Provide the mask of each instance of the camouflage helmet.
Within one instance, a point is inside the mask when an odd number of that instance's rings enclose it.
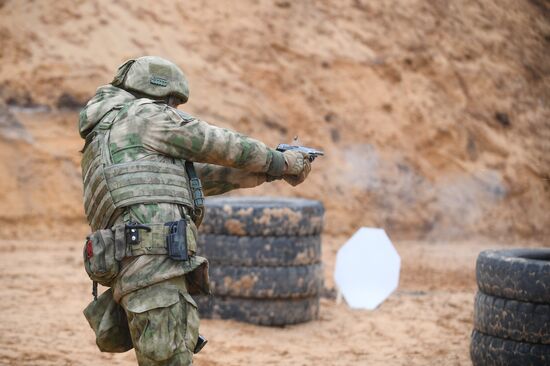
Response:
[[[183,103],[187,102],[189,95],[189,91],[187,79],[181,69],[173,63],[160,57],[154,56],[146,56],[135,59],[131,59],[127,61],[119,67],[116,75],[111,84],[126,90],[138,92],[156,99],[166,98],[170,96],[175,96],[181,99]]]

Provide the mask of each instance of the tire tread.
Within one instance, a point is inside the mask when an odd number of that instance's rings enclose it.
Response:
[[[229,297],[219,297],[197,296],[195,299],[198,305],[201,318],[212,319],[232,319],[260,325],[273,326],[281,326],[301,323],[317,319],[319,312],[319,296],[296,299],[256,299]]]
[[[545,344],[550,344],[550,305],[525,302],[496,297],[479,292],[476,295],[474,306],[474,325],[475,329],[485,334],[501,338],[509,339],[522,342]]]
[[[514,341],[487,335],[476,330],[474,330],[471,337],[470,354],[473,366],[542,366],[550,364],[550,345],[534,344]]]
[[[511,250],[490,250],[481,252],[476,263],[476,278],[479,289],[486,294],[504,298],[522,301],[550,304],[550,249],[513,249]]]

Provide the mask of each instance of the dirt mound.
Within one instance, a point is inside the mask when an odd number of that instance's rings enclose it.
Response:
[[[83,233],[86,229],[82,211],[78,149],[82,146],[76,129],[77,111],[99,85],[110,82],[117,65],[128,58],[148,54],[162,55],[180,64],[190,78],[191,101],[182,108],[213,123],[239,130],[275,145],[298,135],[302,143],[325,149],[328,156],[316,160],[310,181],[294,190],[281,183],[255,189],[245,194],[296,195],[322,200],[327,208],[327,232],[344,235],[363,225],[385,227],[393,237],[453,238],[476,234],[498,237],[544,237],[549,235],[550,189],[550,24],[546,2],[503,0],[449,2],[424,0],[371,2],[361,1],[336,2],[242,1],[236,3],[191,1],[183,3],[168,1],[143,2],[94,0],[85,2],[55,1],[30,2],[0,1],[0,94],[16,118],[1,109],[0,118],[0,234],[29,235],[29,223],[55,229],[55,233]]]

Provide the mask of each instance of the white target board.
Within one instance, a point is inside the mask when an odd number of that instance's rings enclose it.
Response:
[[[383,229],[362,227],[338,251],[334,276],[337,287],[343,297],[351,308],[373,310],[383,302],[398,287],[400,270],[400,257],[386,233]]]

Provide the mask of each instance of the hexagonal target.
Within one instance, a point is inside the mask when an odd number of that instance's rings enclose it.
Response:
[[[364,308],[372,310],[382,303],[397,287],[399,282],[400,265],[401,259],[385,231],[381,229],[363,227],[356,232],[339,250],[337,254],[334,277],[337,287],[351,308]]]

